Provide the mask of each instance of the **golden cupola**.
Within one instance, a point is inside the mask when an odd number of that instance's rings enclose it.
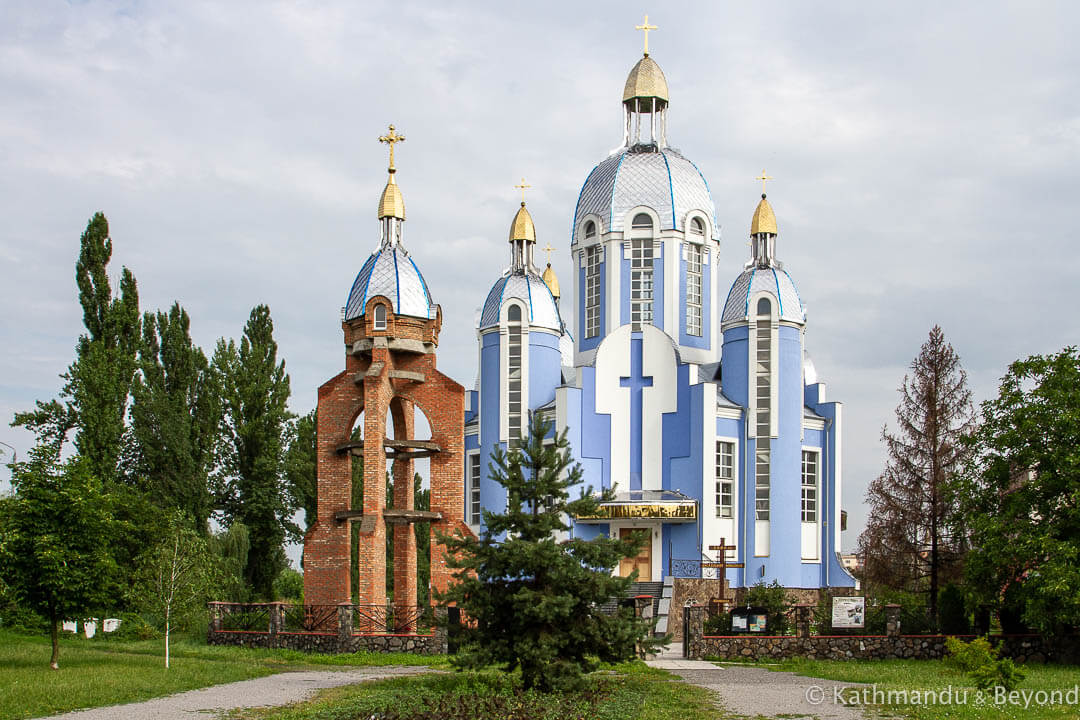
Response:
[[[645,54],[632,69],[627,78],[624,88],[623,99],[624,103],[639,99],[644,100],[655,99],[666,104],[669,100],[669,93],[666,78],[660,67],[649,55]]]
[[[542,275],[542,279],[547,286],[553,297],[557,302],[561,296],[559,284],[556,274],[552,268],[549,261]]]
[[[778,234],[777,225],[775,215],[768,201],[765,193],[762,193],[760,201],[753,215],[750,232],[752,236],[761,233],[769,233],[774,235]]]
[[[536,243],[536,238],[535,227],[533,221],[524,201],[523,201],[513,220],[510,228],[509,237],[509,242],[522,241]]]

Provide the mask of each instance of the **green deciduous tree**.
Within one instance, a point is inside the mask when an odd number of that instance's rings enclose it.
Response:
[[[313,411],[290,422],[284,468],[284,473],[292,504],[305,512],[305,531],[311,528],[317,517],[317,452],[316,441],[317,411]]]
[[[546,445],[545,438],[552,426],[532,416],[526,439],[507,454],[498,447],[492,456],[491,474],[508,491],[505,513],[484,512],[485,530],[479,538],[457,535],[446,538],[456,582],[441,601],[455,601],[475,624],[464,626],[461,648],[452,660],[460,669],[499,664],[509,670],[520,667],[524,686],[545,691],[562,691],[580,686],[583,671],[590,669],[596,660],[615,661],[631,659],[650,629],[648,621],[638,620],[628,608],[606,616],[599,607],[608,599],[625,595],[631,579],[612,576],[612,570],[623,558],[635,556],[638,543],[601,537],[591,540],[557,538],[569,529],[567,516],[596,515],[600,500],[587,492],[570,501],[569,489],[580,482],[582,469],[571,461],[565,433]]]
[[[64,462],[48,443],[39,443],[30,453],[30,459],[13,464],[12,482],[14,493],[0,503],[0,576],[18,602],[47,618],[51,627],[52,647],[51,668],[58,669],[58,625],[66,617],[83,617],[106,604],[115,587],[116,565],[109,551],[114,529],[101,482],[91,471],[91,464],[80,456]]]
[[[957,519],[969,528],[972,548],[966,566],[967,587],[977,601],[1001,611],[1012,605],[1026,625],[1047,634],[1080,627],[1080,354],[1074,346],[1057,353],[1014,362],[1000,383],[998,398],[982,403],[980,426],[971,439],[973,455],[966,471],[950,482],[950,499],[957,509]]]
[[[226,524],[241,521],[248,529],[250,544],[244,576],[253,591],[258,597],[273,598],[272,582],[287,564],[282,544],[288,534],[299,538],[299,530],[290,519],[294,510],[283,473],[286,428],[291,415],[287,409],[290,387],[284,361],[278,361],[269,307],[260,304],[252,310],[240,343],[219,341],[213,362],[221,378],[224,411],[217,478],[219,500]]]
[[[158,544],[140,556],[136,564],[137,570],[129,595],[135,606],[160,618],[164,622],[165,668],[170,667],[170,633],[178,618],[204,608],[212,590],[217,586],[221,575],[217,560],[208,548],[206,539],[193,530],[189,518],[181,512],[173,512],[167,530]]]
[[[898,429],[894,434],[884,427],[882,434],[888,453],[886,469],[868,487],[866,499],[870,509],[867,525],[859,540],[859,552],[865,560],[864,579],[869,583],[927,595],[930,619],[936,624],[938,592],[943,580],[957,579],[964,550],[964,530],[953,522],[944,495],[944,485],[962,467],[968,452],[963,437],[972,430],[974,413],[966,375],[952,346],[947,343],[940,328],[935,326],[911,366],[911,376],[905,376],[899,390],[902,399],[896,410]]]
[[[146,313],[143,322],[143,339],[139,354],[139,372],[132,385],[131,434],[134,441],[133,468],[152,498],[162,507],[180,509],[202,536],[208,533],[208,521],[213,509],[213,498],[209,485],[221,415],[220,389],[217,374],[212,371],[202,350],[193,344],[190,334],[190,320],[185,310],[176,302],[168,313]]]
[[[134,276],[125,266],[121,273],[119,294],[114,298],[107,271],[113,248],[106,218],[99,212],[92,217],[80,241],[80,252],[76,267],[76,276],[86,332],[78,340],[75,360],[67,371],[64,393],[69,398],[76,428],[75,443],[79,454],[89,465],[90,472],[107,485],[115,481],[125,428],[126,410],[132,380],[136,370],[136,356],[140,342],[140,321],[138,293]]]

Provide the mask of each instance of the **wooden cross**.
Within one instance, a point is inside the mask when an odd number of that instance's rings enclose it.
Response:
[[[644,32],[644,55],[648,56],[649,52],[648,43],[648,35],[649,31],[654,31],[658,29],[656,25],[650,25],[648,19],[647,13],[644,18],[644,24],[635,26],[635,29]]]
[[[549,242],[543,250],[546,252],[547,263],[550,267],[550,253],[555,249],[551,246]]]
[[[764,196],[766,189],[766,181],[770,180],[775,178],[766,175],[764,168],[761,175],[755,178],[762,181],[762,192]]]
[[[389,170],[394,171],[394,143],[405,141],[405,136],[396,134],[394,127],[391,123],[389,126],[389,133],[378,138],[379,142],[388,144],[390,149],[389,152]]]
[[[522,196],[522,205],[525,206],[525,190],[530,188],[533,186],[526,184],[524,176],[523,178],[522,176],[520,184],[513,186],[516,188],[521,190]]]
[[[729,568],[744,568],[744,563],[728,563],[726,557],[727,551],[736,549],[736,546],[726,544],[725,538],[721,538],[720,545],[710,545],[709,550],[718,552],[719,561],[714,563],[701,563],[702,568],[716,568],[718,571],[717,576],[722,583],[722,588],[725,592],[727,588],[726,581],[726,570]],[[726,611],[727,607],[733,603],[734,597],[728,597],[726,594],[719,598],[713,598],[712,601],[720,605],[722,611]]]

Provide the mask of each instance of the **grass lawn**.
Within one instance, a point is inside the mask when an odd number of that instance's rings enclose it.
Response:
[[[714,718],[719,715],[711,695],[703,689],[684,684],[668,673],[637,662],[616,666],[613,671],[597,673],[590,678],[590,689],[582,692],[546,695],[521,690],[518,676],[496,671],[445,674],[399,678],[326,690],[314,700],[282,708],[238,711],[231,716],[234,720],[434,720],[578,720],[676,720]]]
[[[880,706],[895,715],[922,720],[995,720],[1007,718],[1022,718],[1026,720],[1075,719],[1080,717],[1080,705],[1037,705],[1038,696],[1032,694],[1029,707],[1025,708],[1023,697],[1019,698],[1019,704],[994,704],[992,696],[986,697],[981,705],[977,703],[974,683],[961,671],[953,669],[940,661],[925,660],[835,661],[792,659],[768,667],[774,670],[792,671],[800,675],[845,682],[876,684],[882,690],[934,691],[938,693],[951,685],[955,692],[968,691],[967,704],[935,705],[907,703],[885,703]],[[1018,691],[1032,693],[1070,690],[1080,683],[1080,666],[1042,665],[1032,664],[1021,666],[1027,677],[1020,685]]]
[[[138,701],[182,691],[314,666],[405,665],[446,666],[445,658],[402,654],[359,653],[346,655],[318,655],[282,650],[253,650],[230,647],[207,646],[201,642],[173,637],[171,645],[171,669],[165,670],[163,659],[163,641],[122,641],[62,636],[58,672],[48,668],[51,649],[49,638],[0,631],[0,720],[14,720],[78,709]]]

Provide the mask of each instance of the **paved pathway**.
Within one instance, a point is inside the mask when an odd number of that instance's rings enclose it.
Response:
[[[184,692],[142,702],[76,711],[52,717],[68,720],[205,720],[221,712],[241,708],[285,705],[307,699],[318,690],[388,677],[429,672],[430,668],[389,666],[359,668],[347,670],[288,672]]]
[[[866,717],[860,708],[834,703],[834,687],[857,687],[857,685],[799,676],[785,672],[773,672],[764,668],[735,665],[719,666],[711,662],[683,659],[681,643],[673,643],[668,650],[646,662],[651,666],[666,670],[682,678],[685,682],[703,687],[715,693],[722,708],[740,717],[757,718],[795,717],[825,720],[862,720]]]

